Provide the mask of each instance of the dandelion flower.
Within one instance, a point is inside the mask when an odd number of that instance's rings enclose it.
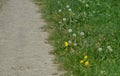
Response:
[[[72,29],[69,29],[68,32],[72,32]]]
[[[111,53],[113,50],[111,46],[107,46],[107,48]]]
[[[81,65],[83,63],[85,62],[82,60],[80,60]]]
[[[84,59],[88,59],[88,56],[86,55],[85,54]]]
[[[64,44],[67,48],[69,44],[68,43],[68,42],[65,42]]]
[[[89,62],[87,60],[85,63],[85,66],[89,66]]]
[[[101,52],[102,50],[102,48],[98,48],[98,51]]]
[[[66,21],[66,18],[63,18],[63,21]]]

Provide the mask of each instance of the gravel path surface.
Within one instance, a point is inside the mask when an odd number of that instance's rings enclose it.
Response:
[[[42,31],[42,29],[39,29],[45,24],[43,19],[41,19],[41,14],[39,13],[37,13],[38,8],[35,5],[31,0],[8,0],[4,6],[3,7],[1,12],[0,13],[0,76],[57,76],[59,75],[55,64],[53,64],[53,62],[54,56],[50,55],[49,53],[52,48],[49,44],[45,44],[45,40],[48,36],[48,34],[47,33]]]

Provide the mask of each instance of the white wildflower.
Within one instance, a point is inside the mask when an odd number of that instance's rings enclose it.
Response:
[[[113,50],[111,46],[107,46],[107,48],[111,53]]]
[[[76,34],[74,32],[73,36],[76,37]]]
[[[72,32],[72,29],[69,29],[68,32]]]
[[[80,32],[80,35],[83,36],[86,34],[84,32]]]
[[[63,21],[66,21],[66,18],[63,18]]]
[[[102,48],[98,48],[98,51],[101,52],[102,50]]]

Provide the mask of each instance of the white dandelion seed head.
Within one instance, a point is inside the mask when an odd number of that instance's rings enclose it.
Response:
[[[93,13],[96,13],[96,11],[93,11]]]
[[[60,4],[60,1],[58,1],[58,4]]]
[[[70,6],[71,5],[66,5],[66,8],[69,8]]]
[[[73,32],[73,36],[76,37],[76,34],[74,33]]]
[[[107,49],[111,49],[111,46],[107,46]]]
[[[58,12],[62,12],[61,8],[60,10],[59,8]]]
[[[83,36],[86,34],[84,32],[80,32],[80,35]]]
[[[113,50],[111,46],[107,46],[107,48],[111,53]]]
[[[77,46],[77,43],[74,43],[74,46]]]
[[[84,42],[86,45],[87,41],[87,40],[85,40]]]
[[[67,42],[70,44],[72,44],[72,41],[70,40]]]
[[[59,25],[60,24],[63,22],[59,21]]]
[[[82,13],[86,16],[88,14],[85,12]]]
[[[72,29],[69,29],[68,32],[72,32]]]
[[[63,21],[66,21],[66,18],[63,18]]]
[[[73,74],[70,75],[73,76]]]
[[[82,3],[85,3],[85,0],[83,0]]]
[[[72,14],[75,15],[75,13]]]
[[[68,10],[68,11],[72,11],[70,7]]]
[[[98,51],[101,52],[102,50],[102,48],[98,48]]]
[[[87,5],[86,3],[86,7],[89,7],[88,3]]]
[[[103,70],[101,70],[100,73],[103,74],[106,72]]]

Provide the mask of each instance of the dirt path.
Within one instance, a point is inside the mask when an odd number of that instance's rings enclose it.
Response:
[[[8,0],[8,2],[4,5],[1,13],[0,14],[0,76],[58,76],[56,67],[55,66],[52,60],[55,58],[51,55],[49,55],[50,49],[51,51],[51,46],[47,44],[45,44],[46,39],[48,35],[46,32],[41,32],[43,31],[39,28],[41,27],[45,24],[43,20],[39,17],[41,17],[41,14],[39,14],[35,11],[37,11],[37,8],[31,0]]]

